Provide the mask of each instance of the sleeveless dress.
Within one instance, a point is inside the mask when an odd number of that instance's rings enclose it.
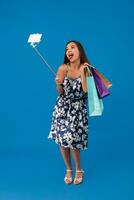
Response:
[[[86,93],[83,92],[82,87],[81,78],[72,79],[67,76],[65,76],[63,83],[64,94],[60,94],[57,98],[56,104],[52,115],[52,122],[50,132],[48,136],[49,139],[53,139],[56,143],[63,147],[67,147],[73,149],[79,149],[83,150],[87,149],[88,145],[88,124],[87,103],[87,97]]]

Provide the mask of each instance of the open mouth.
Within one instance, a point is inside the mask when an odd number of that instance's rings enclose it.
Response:
[[[71,54],[68,54],[68,58],[71,59],[73,59],[71,58],[75,55],[73,53],[69,53]]]

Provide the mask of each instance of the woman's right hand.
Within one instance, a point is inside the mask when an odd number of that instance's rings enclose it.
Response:
[[[58,92],[62,94],[64,93],[64,90],[61,84],[62,84],[62,82],[60,78],[56,77],[55,80],[57,87],[56,87]]]
[[[57,85],[61,85],[62,83],[61,77],[60,79],[58,76],[56,76],[55,81]]]

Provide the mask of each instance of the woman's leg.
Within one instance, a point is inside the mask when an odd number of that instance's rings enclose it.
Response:
[[[73,183],[72,182],[72,170],[71,161],[70,148],[68,148],[60,147],[60,150],[65,164],[67,169],[65,177],[67,178],[64,179],[67,184]]]
[[[80,157],[80,150],[75,149],[71,149],[71,153],[72,153],[75,164],[76,168],[76,170],[81,170]]]
[[[72,169],[71,162],[70,149],[71,148],[68,148],[60,147],[60,150],[64,161],[66,166],[66,168],[71,170]]]
[[[74,182],[74,184],[78,184],[82,182],[83,178],[83,172],[81,168],[80,157],[80,150],[78,150],[72,149],[71,152],[73,156],[76,168],[76,172]]]

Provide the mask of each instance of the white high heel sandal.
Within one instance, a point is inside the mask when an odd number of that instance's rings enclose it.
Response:
[[[71,184],[72,182],[72,176],[70,177],[65,176],[64,180],[66,184]],[[72,172],[72,170],[67,169],[66,172]]]
[[[75,177],[74,182],[73,180],[73,184],[77,185],[78,184],[82,183],[83,181],[83,177],[84,171],[82,170],[76,170],[76,174],[78,171],[78,173],[82,173],[82,177]]]

